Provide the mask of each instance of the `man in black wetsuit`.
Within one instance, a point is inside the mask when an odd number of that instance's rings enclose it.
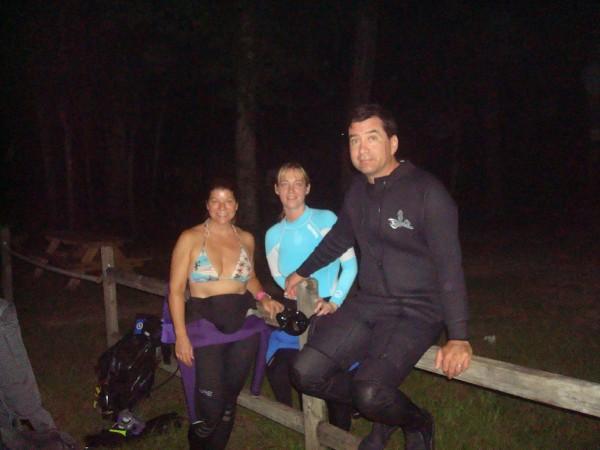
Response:
[[[448,339],[436,356],[436,367],[441,368],[448,378],[453,378],[468,368],[472,354],[467,332],[467,305],[458,234],[458,217],[455,204],[442,184],[430,174],[395,156],[399,144],[396,121],[388,112],[378,105],[360,105],[352,111],[349,122],[349,145],[352,164],[364,175],[356,178],[349,189],[336,224],[310,256],[286,281],[287,295],[294,295],[297,283],[340,255],[357,241],[360,250],[359,289],[356,295],[345,302],[335,314],[322,317],[316,322],[308,343],[299,354],[293,368],[292,377],[298,388],[309,395],[340,402],[351,402],[362,415],[373,422],[372,432],[360,443],[360,450],[382,450],[391,435],[399,427],[403,429],[407,449],[433,449],[433,417],[426,411],[416,406],[398,387],[427,349],[434,344],[445,326]],[[361,365],[353,377],[348,374],[347,367],[359,360]]]

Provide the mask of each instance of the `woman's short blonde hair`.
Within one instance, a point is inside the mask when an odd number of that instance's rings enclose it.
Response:
[[[280,166],[277,173],[276,183],[278,184],[284,172],[291,170],[295,170],[300,172],[307,186],[310,185],[310,179],[306,171],[302,165],[297,162],[287,162]]]

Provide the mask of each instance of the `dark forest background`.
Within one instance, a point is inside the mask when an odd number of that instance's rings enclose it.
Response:
[[[279,203],[272,191],[274,169],[291,158],[305,164],[314,182],[309,204],[336,210],[350,175],[345,135],[345,111],[354,103],[368,100],[382,103],[396,113],[402,128],[401,153],[441,177],[458,202],[464,223],[475,226],[507,224],[513,227],[531,223],[565,227],[598,219],[596,193],[599,140],[598,107],[599,59],[597,2],[472,2],[463,1],[401,2],[368,0],[295,2],[259,1],[194,2],[190,1],[33,1],[2,3],[2,128],[0,145],[2,202],[0,221],[18,229],[56,228],[121,232],[134,237],[171,236],[203,219],[206,181],[216,175],[235,176],[241,186],[241,225],[259,231],[276,219]]]

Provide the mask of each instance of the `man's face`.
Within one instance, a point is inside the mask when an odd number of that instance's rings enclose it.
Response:
[[[383,127],[383,122],[379,117],[373,116],[363,121],[350,123],[349,132],[349,142],[350,156],[354,167],[366,176],[369,182],[373,183],[375,178],[385,176],[392,172],[398,164],[394,156],[398,147],[398,139],[396,135],[388,137]]]
[[[275,187],[275,192],[279,197],[285,211],[292,211],[304,208],[306,195],[310,192],[310,185],[307,185],[305,180],[301,171],[293,169],[285,171],[281,174]]]

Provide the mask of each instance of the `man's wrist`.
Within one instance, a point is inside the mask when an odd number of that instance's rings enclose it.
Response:
[[[310,275],[310,273],[309,273],[305,275],[301,274],[302,270],[300,267],[296,272],[294,272],[295,275],[300,277],[303,278],[308,278]]]
[[[447,340],[456,340],[469,341],[469,335],[468,331],[467,320],[460,320],[447,323]]]

